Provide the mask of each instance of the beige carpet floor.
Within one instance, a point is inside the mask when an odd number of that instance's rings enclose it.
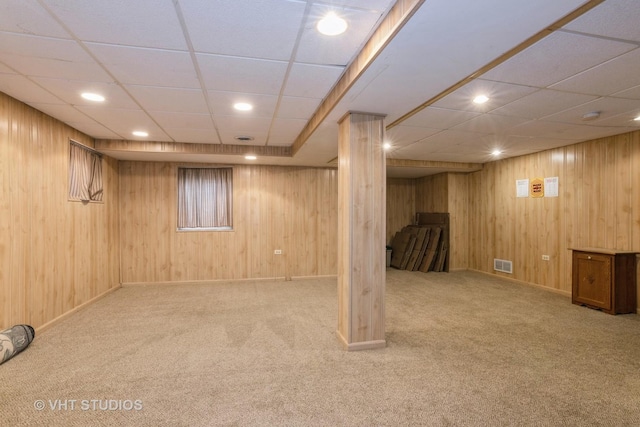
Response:
[[[379,350],[344,353],[336,337],[337,311],[336,280],[323,278],[284,282],[271,281],[124,287],[38,334],[29,349],[0,366],[0,426],[623,426],[640,426],[640,321],[637,315],[612,315],[573,305],[565,296],[472,272],[426,273],[387,270],[387,348]]]

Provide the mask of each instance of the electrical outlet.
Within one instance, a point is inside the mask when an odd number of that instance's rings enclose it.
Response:
[[[542,255],[542,260],[548,261],[550,260],[550,256],[548,255]]]
[[[274,249],[274,254],[276,255],[280,255],[282,254],[282,250],[278,249],[276,249],[275,251]]]

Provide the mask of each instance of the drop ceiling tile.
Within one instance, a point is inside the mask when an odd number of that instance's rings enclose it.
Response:
[[[425,144],[430,150],[440,152],[459,152],[461,146],[476,146],[486,139],[489,135],[483,133],[452,130],[446,130],[420,141],[419,144]]]
[[[398,69],[389,69],[387,73],[382,73],[367,86],[360,85],[356,82],[349,94],[344,97],[337,107],[330,114],[328,119],[337,121],[347,111],[364,111],[382,114],[386,115],[385,122],[390,123],[398,119],[412,109],[418,106],[436,94],[425,92],[432,88],[429,83],[424,83],[427,79],[420,73],[410,75],[398,74]]]
[[[507,132],[510,128],[529,121],[528,119],[518,117],[498,115],[498,114],[487,113],[473,118],[454,127],[455,130],[461,130],[473,132],[494,133],[500,134]]]
[[[546,137],[530,137],[512,135],[505,139],[502,147],[505,155],[512,156],[527,154],[543,150],[571,145],[577,143],[575,139],[566,139]]]
[[[337,36],[327,36],[320,33],[316,30],[317,22],[329,12],[336,9],[329,4],[314,3],[309,14],[308,22],[303,32],[295,58],[296,62],[315,64],[346,66],[365,43],[381,16],[381,11],[369,11],[345,8],[335,11],[348,22],[348,28],[346,32]]]
[[[567,125],[566,128],[558,130],[542,135],[543,137],[568,140],[583,141],[595,139],[621,133],[619,130],[611,127],[591,125]]]
[[[285,96],[292,96],[323,99],[329,91],[339,78],[344,71],[344,67],[338,66],[324,66],[294,63],[292,66],[283,92]]]
[[[305,126],[307,122],[306,120],[283,118],[275,119],[272,125],[269,135],[268,145],[273,146],[291,146],[295,140]]]
[[[496,114],[526,118],[535,119],[559,112],[567,109],[576,107],[596,99],[596,96],[569,93],[550,90],[540,90],[497,109],[492,112]]]
[[[31,56],[7,55],[0,59],[7,62],[21,74],[32,77],[44,77],[56,79],[64,79],[103,82],[113,82],[113,80],[98,64],[91,62],[81,62],[61,61],[56,59],[32,57]]]
[[[476,79],[431,105],[434,107],[481,112],[489,112],[538,90],[538,88],[527,86],[517,85],[480,79]],[[476,104],[472,101],[475,97],[482,94],[490,98],[485,104]]]
[[[185,88],[201,88],[191,57],[187,52],[142,48],[126,47],[114,45],[87,43],[87,47],[110,72],[123,84]]]
[[[238,142],[234,139],[237,136],[249,136],[254,138],[253,144],[261,145],[265,144],[267,139],[271,122],[269,118],[248,118],[225,116],[213,116],[223,144],[234,144]]]
[[[29,103],[29,105],[62,122],[67,123],[87,123],[91,124],[95,123],[94,120],[84,114],[72,106],[69,105],[59,104]]]
[[[104,81],[112,81],[104,71],[75,41],[18,34],[4,33],[0,39],[0,61],[11,65],[12,68],[25,75],[65,79]]]
[[[27,34],[3,33],[0,39],[0,56],[10,55],[41,58],[69,62],[88,62],[92,60],[91,58],[75,41],[48,37],[36,36]]]
[[[214,2],[198,0],[181,0],[180,4],[195,51],[199,52],[278,60],[289,60],[291,56],[299,29],[302,24],[306,2],[290,1],[220,0]]]
[[[640,100],[640,85],[612,94],[612,96],[616,97],[629,99]]]
[[[615,128],[617,133],[622,133],[640,129],[640,121],[634,119],[640,116],[640,104],[636,104],[636,107],[630,110],[620,114],[611,116],[598,121],[596,125]]]
[[[173,140],[179,143],[189,143],[212,144],[219,144],[220,142],[216,132],[210,129],[188,128],[165,128],[165,130]]]
[[[287,62],[256,59],[242,58],[216,55],[198,54],[197,59],[202,75],[203,82],[208,90],[242,92],[275,95],[280,93],[287,68]]]
[[[424,156],[421,160],[448,162],[471,163],[483,163],[487,161],[490,156],[489,154],[478,152],[477,151],[471,152],[461,152],[454,153],[430,153]]]
[[[403,124],[402,125],[396,126],[386,131],[385,140],[391,144],[393,148],[397,148],[411,144],[441,132],[441,129],[434,129],[423,127],[407,126]]]
[[[640,74],[636,71],[640,69],[640,47],[636,49],[557,83],[549,87],[558,90],[581,93],[605,96],[628,89],[628,88],[640,85]]]
[[[309,119],[315,111],[320,103],[321,99],[312,98],[290,97],[284,96],[281,100],[276,117],[296,119]]]
[[[430,128],[435,129],[448,129],[480,115],[480,113],[446,109],[431,107],[427,107],[401,123],[406,126],[413,126]]]
[[[58,22],[54,20],[44,8],[35,0],[2,0],[2,10],[0,14],[0,31],[28,34],[37,34],[48,37],[65,38],[70,38],[70,36]]]
[[[23,102],[28,103],[62,104],[63,102],[58,98],[35,83],[27,78],[16,74],[0,74],[0,90],[8,95],[13,97]]]
[[[113,132],[121,135],[127,139],[137,139],[131,134],[135,130],[139,130],[149,132],[149,137],[144,139],[159,141],[169,141],[171,140],[153,121],[150,117],[141,110],[127,109],[115,109],[99,107],[81,106],[77,106],[79,110]]]
[[[38,77],[33,77],[32,80],[52,93],[68,104],[75,105],[84,105],[93,106],[100,105],[109,108],[137,108],[137,106],[131,98],[120,86],[113,83],[78,80],[58,79],[54,79]],[[84,92],[90,92],[102,95],[106,98],[104,102],[99,104],[84,99],[80,96]]]
[[[227,117],[252,118],[250,117],[272,118],[274,114],[278,99],[278,96],[249,93],[232,92],[216,91],[208,91],[207,93],[212,110],[214,114]],[[245,102],[253,105],[252,111],[238,111],[233,108],[233,105],[239,102]]]
[[[487,135],[478,133],[451,131],[444,131],[427,138],[394,151],[395,157],[422,160],[436,160],[443,157],[434,157],[436,153],[445,154],[455,154],[462,151],[468,151],[468,148],[460,148],[466,145],[471,146],[483,146],[482,138]],[[490,148],[484,149],[490,151]]]
[[[346,7],[358,8],[367,10],[372,11],[377,11],[382,12],[391,7],[395,2],[395,0],[332,0],[331,3],[334,8],[339,12],[339,8]]]
[[[554,122],[538,120],[533,120],[514,127],[509,130],[508,137],[519,137],[540,138],[554,135],[557,139],[561,133],[565,132],[569,129],[574,127],[577,125],[558,122]]]
[[[98,123],[81,121],[83,122],[69,122],[68,125],[79,131],[84,133],[96,139],[118,139],[129,138],[124,135],[120,135],[106,128]]]
[[[603,97],[581,105],[577,107],[568,109],[558,113],[543,117],[542,119],[548,121],[554,121],[584,125],[599,125],[602,121],[626,112],[640,109],[640,103],[635,100],[622,99],[607,97]],[[582,117],[586,114],[593,112],[600,112],[600,117],[592,121],[585,122]]]
[[[147,111],[163,111],[179,113],[199,113],[208,114],[209,112],[202,90],[196,89],[174,88],[145,86],[129,85],[125,88],[141,106]]]
[[[482,75],[482,79],[485,79],[538,87],[546,87],[633,49],[637,45],[557,31]]]
[[[164,111],[150,111],[148,114],[165,128],[177,129],[184,128],[189,128],[213,131],[215,128],[210,114],[183,113]]]
[[[423,141],[397,149],[393,151],[393,157],[401,159],[424,160],[435,160],[433,157],[437,150],[441,146],[436,143],[429,144]]]
[[[71,6],[69,0],[43,0],[52,11],[72,32],[78,38],[85,41],[111,44],[182,50],[186,50],[187,46],[172,0],[141,0],[77,1]]]
[[[600,4],[590,11],[566,25],[564,29],[624,40],[631,40],[636,42],[640,42],[640,28],[638,24],[640,21],[640,11],[637,0],[607,0]]]
[[[352,108],[361,110],[366,107],[379,106],[389,122],[396,120],[409,110],[430,99],[473,73],[492,60],[513,47],[514,43],[524,40],[560,16],[564,16],[583,2],[579,1],[545,1],[543,6],[540,2],[510,2],[502,0],[488,0],[480,2],[466,2],[464,7],[452,7],[449,0],[434,0],[425,2],[379,56],[373,66],[366,71],[363,85],[357,82],[343,101],[344,106],[335,110],[337,115]],[[366,75],[370,73],[379,73],[373,81]],[[357,99],[351,98],[353,93],[357,93]]]

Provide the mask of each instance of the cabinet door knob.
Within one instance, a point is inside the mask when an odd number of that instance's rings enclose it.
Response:
[[[590,256],[586,257],[590,260],[593,258]]]

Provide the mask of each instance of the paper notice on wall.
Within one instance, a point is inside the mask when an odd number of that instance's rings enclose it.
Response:
[[[524,197],[525,198],[529,196],[529,179],[518,179],[520,180],[516,180],[516,197],[520,198]]]
[[[544,180],[544,196],[547,197],[558,197],[559,190],[558,188],[558,184],[559,180],[558,177],[546,177]]]

